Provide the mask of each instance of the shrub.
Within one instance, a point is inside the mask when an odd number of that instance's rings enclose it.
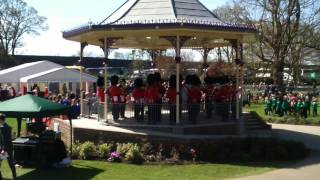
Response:
[[[129,150],[126,152],[125,159],[126,160],[135,164],[141,164],[144,160],[143,155],[140,150],[140,148],[137,144],[133,144],[133,146],[131,146]]]
[[[88,159],[93,158],[97,156],[97,151],[96,147],[93,142],[87,141],[85,142],[81,145],[79,154],[81,159]]]
[[[132,147],[136,144],[130,143],[117,143],[117,146],[116,151],[120,153],[121,156],[125,156],[126,154],[129,150],[129,149],[134,148]]]
[[[113,145],[111,144],[110,144],[104,143],[106,144],[102,144],[98,146],[98,154],[99,158],[103,159],[107,157],[110,153],[112,149]]]
[[[174,163],[179,161],[180,159],[180,153],[178,149],[174,146],[170,147],[171,151],[170,152],[170,156],[165,159],[168,161]]]
[[[147,142],[143,143],[142,142],[141,149],[141,153],[143,153],[145,155],[149,155],[154,153],[153,146],[152,147],[151,143]]]
[[[72,152],[69,152],[72,158],[79,158],[80,153],[81,143],[79,141],[75,141],[77,142],[72,143]]]
[[[107,160],[110,162],[121,162],[122,161],[122,157],[120,153],[116,151],[112,151],[114,152],[111,152],[109,158]]]

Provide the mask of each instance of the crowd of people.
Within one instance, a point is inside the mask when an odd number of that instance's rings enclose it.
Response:
[[[225,116],[228,112],[229,102],[235,101],[235,97],[236,91],[235,86],[231,83],[222,82],[215,78],[208,77],[204,78],[204,85],[197,75],[187,75],[184,80],[181,76],[180,79],[180,92],[176,92],[176,86],[177,80],[175,75],[171,75],[167,81],[162,80],[160,73],[156,72],[147,76],[145,80],[139,77],[134,80],[132,84],[128,83],[124,80],[115,75],[110,78],[110,82],[111,84],[107,91],[108,97],[112,105],[112,111],[113,119],[116,121],[121,118],[125,118],[125,107],[126,103],[133,103],[134,111],[134,117],[137,122],[141,122],[144,120],[144,116],[147,115],[147,122],[153,124],[161,122],[161,110],[164,104],[168,107],[170,114],[169,112],[170,123],[176,123],[176,102],[177,94],[180,94],[179,97],[182,109],[183,107],[188,113],[188,120],[192,123],[196,123],[200,110],[200,106],[204,105],[207,119],[212,117],[213,104],[215,103],[218,112]],[[147,107],[147,111],[145,111],[145,107]]]
[[[285,115],[296,115],[305,118],[309,116],[316,117],[318,114],[318,107],[319,97],[318,97],[312,93],[294,93],[294,89],[292,84],[289,84],[285,92],[281,93],[276,86],[261,83],[257,86],[258,87],[254,86],[259,92],[255,95],[249,91],[246,92],[245,104],[250,106],[251,102],[259,103],[262,99],[264,102],[264,107],[265,115],[271,116],[276,114],[281,117]]]
[[[304,118],[308,118],[308,115],[314,116],[314,117],[318,115],[317,108],[318,110],[318,102],[316,97],[312,97],[311,94],[288,94],[283,96],[277,95],[270,95],[265,97],[265,114],[270,116],[274,114],[278,114],[279,116],[288,115],[298,115]]]
[[[3,101],[17,96],[17,93],[14,87],[12,86],[2,86],[0,83],[0,101]]]

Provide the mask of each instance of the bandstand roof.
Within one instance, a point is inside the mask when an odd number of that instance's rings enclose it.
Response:
[[[122,6],[101,22],[97,24],[90,24],[63,32],[63,37],[66,39],[79,42],[85,42],[92,45],[102,46],[102,41],[105,37],[118,39],[109,48],[135,48],[158,49],[163,49],[172,48],[172,44],[164,37],[173,36],[186,36],[191,37],[185,43],[183,47],[188,48],[211,48],[230,45],[230,39],[235,40],[239,40],[243,42],[254,39],[255,27],[251,25],[237,24],[232,24],[223,22],[213,13],[197,0],[127,0]]]

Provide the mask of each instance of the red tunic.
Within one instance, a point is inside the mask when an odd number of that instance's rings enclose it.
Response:
[[[48,87],[45,87],[44,96],[47,97],[49,96],[49,91]]]
[[[159,91],[159,88],[158,87],[154,85],[155,86],[151,86],[147,88],[145,98],[146,96],[146,102],[149,104],[154,104],[161,103],[161,95]]]
[[[104,88],[98,87],[98,94],[100,101],[101,102],[105,102]]]
[[[118,87],[113,85],[111,86],[110,86],[108,90],[108,94],[111,99],[111,102],[114,103],[120,103],[120,101],[121,89]]]
[[[192,86],[189,90],[188,97],[190,98],[188,99],[189,103],[200,103],[201,101],[202,94],[200,88],[195,86]]]
[[[120,103],[125,103],[126,102],[126,98],[127,94],[125,88],[122,88],[121,86],[119,87],[121,91],[120,98]]]
[[[162,84],[158,83],[155,85],[158,89],[159,93],[163,95],[164,93],[165,95],[166,89]]]
[[[175,104],[176,102],[176,88],[174,87],[169,87],[166,93],[166,98],[170,99],[169,100],[170,105],[171,104]]]
[[[224,86],[222,87],[218,90],[216,92],[214,96],[215,101],[218,102],[227,102],[233,100],[236,93],[236,91],[234,87],[230,86]]]
[[[142,88],[136,88],[132,91],[132,95],[134,103],[144,103],[145,93],[146,93],[144,89]]]
[[[212,101],[213,99],[213,98],[215,91],[215,87],[212,85],[208,85],[203,88],[203,92],[205,95],[205,101],[208,102]]]

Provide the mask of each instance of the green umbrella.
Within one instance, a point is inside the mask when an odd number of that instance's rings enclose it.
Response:
[[[51,117],[51,116],[64,114],[68,115],[70,107],[57,103],[50,101],[46,99],[28,94],[23,96],[22,96],[11,99],[0,103],[0,113],[4,114],[8,117],[13,117],[21,120],[21,118],[36,118]],[[20,134],[21,123],[22,122],[18,120],[18,134]],[[72,134],[72,123],[71,119],[69,119],[70,125],[70,134]],[[72,142],[72,135],[71,136],[71,141],[69,142]],[[72,145],[70,145],[70,150],[72,147]]]
[[[69,107],[61,104],[50,101],[46,99],[35,96],[28,94],[23,96],[22,96],[11,99],[0,103],[0,113],[4,113],[7,117],[24,118],[37,118],[48,117],[61,114],[67,114],[69,109]]]

